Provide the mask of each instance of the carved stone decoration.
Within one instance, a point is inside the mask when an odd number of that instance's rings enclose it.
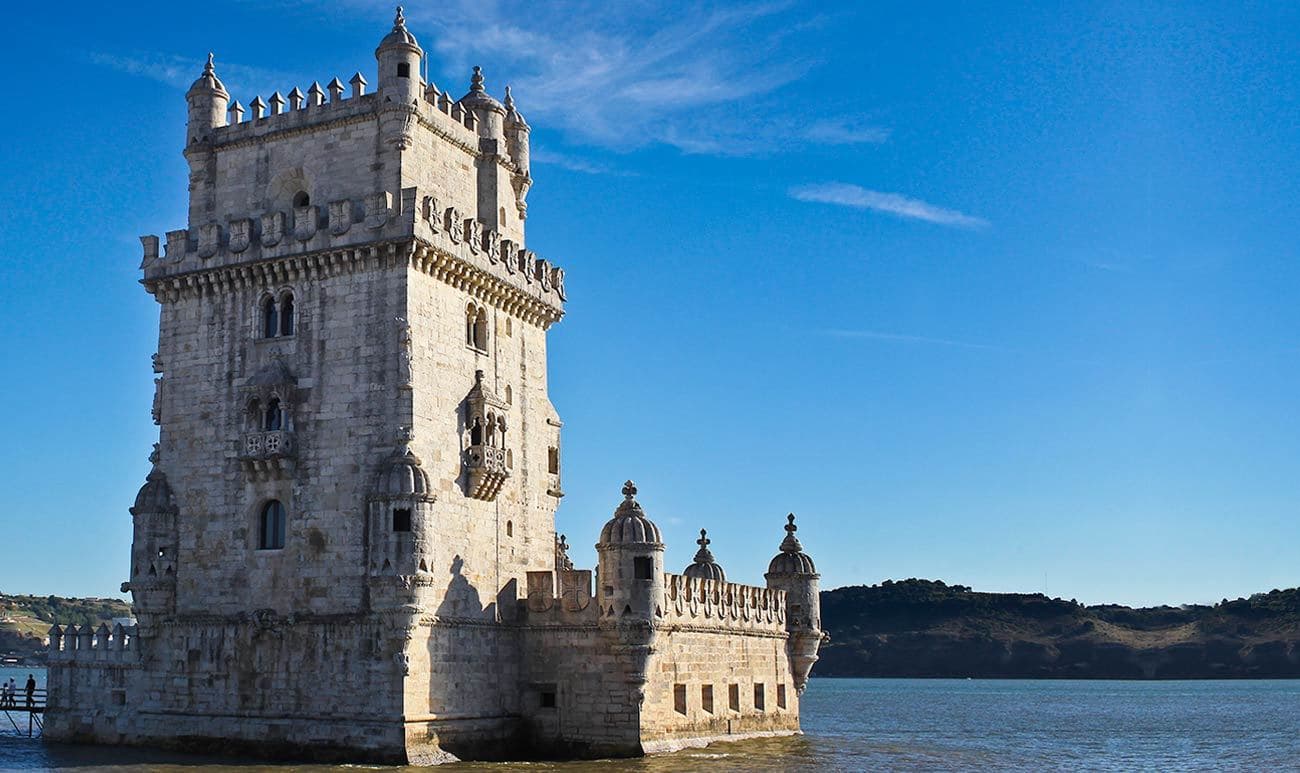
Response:
[[[478,254],[482,246],[483,232],[482,224],[475,218],[467,218],[464,222],[464,238],[472,254]]]
[[[510,274],[516,273],[518,265],[516,251],[516,244],[511,240],[503,239],[501,243],[501,251],[503,263]]]
[[[209,223],[199,227],[198,246],[197,251],[200,258],[206,259],[215,255],[219,249],[220,239],[220,226],[216,223]]]
[[[366,227],[373,230],[381,228],[389,221],[391,205],[391,194],[384,192],[370,194],[366,199],[366,206],[365,223]]]
[[[276,211],[262,215],[261,221],[261,242],[264,247],[272,247],[278,245],[284,237],[285,225],[285,216],[283,212]]]
[[[345,234],[350,228],[352,224],[352,200],[331,201],[328,206],[329,225],[331,234],[337,236]]]
[[[483,249],[487,256],[490,263],[495,264],[499,262],[501,254],[501,240],[498,232],[494,230],[485,230],[483,234],[482,243]]]
[[[568,554],[569,546],[565,535],[561,534],[556,537],[555,553],[556,567],[557,571],[571,571],[575,568]]]
[[[294,212],[294,237],[300,241],[308,241],[316,234],[318,226],[318,219],[316,207],[311,206],[295,207]]]
[[[537,261],[536,254],[530,250],[522,249],[517,254],[518,267],[525,281],[531,284],[535,278],[535,266]]]
[[[551,267],[548,261],[544,259],[538,259],[535,265],[535,270],[543,291],[548,292],[551,290]]]
[[[156,426],[161,424],[161,403],[162,377],[154,378],[154,383],[155,389],[152,404],[151,413],[153,422]]]
[[[249,247],[251,242],[252,222],[249,218],[233,220],[229,222],[229,247],[231,252],[236,254],[241,253]]]
[[[552,282],[556,292],[562,301],[567,300],[567,296],[564,283],[565,277],[565,273],[563,269],[557,266],[552,268]]]
[[[151,362],[153,373],[164,373],[164,365],[159,353],[155,352],[151,357]]]
[[[184,256],[188,249],[188,230],[181,229],[170,231],[166,233],[166,240],[165,257],[170,260],[175,261],[181,260]]]
[[[399,353],[399,387],[408,389],[413,386],[412,347],[412,337],[411,326],[407,320],[399,317],[395,319],[398,329]]]
[[[506,457],[506,440],[508,428],[505,416],[509,405],[484,384],[484,371],[478,370],[475,375],[475,383],[465,399],[465,424],[468,436],[463,455],[463,465],[467,479],[466,493],[474,498],[492,502],[510,475]]]
[[[436,197],[432,195],[427,195],[423,197],[421,205],[421,217],[425,222],[431,233],[436,234],[442,232],[442,210]]]
[[[445,212],[445,225],[447,233],[453,243],[458,244],[462,241],[464,234],[463,230],[464,226],[463,220],[458,210],[454,207],[448,207]]]

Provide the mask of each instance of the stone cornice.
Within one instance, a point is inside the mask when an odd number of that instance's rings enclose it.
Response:
[[[411,254],[411,264],[413,268],[429,276],[442,281],[506,312],[545,329],[560,319],[564,313],[563,309],[531,295],[438,246],[433,245],[417,237],[417,247]]]

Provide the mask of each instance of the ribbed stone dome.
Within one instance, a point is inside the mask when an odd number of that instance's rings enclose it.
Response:
[[[429,496],[430,486],[427,474],[423,469],[419,460],[407,445],[400,454],[392,460],[381,474],[376,492],[379,496],[389,498],[423,498]]]
[[[686,568],[683,573],[686,577],[702,579],[716,580],[720,582],[725,582],[725,573],[721,566],[716,562],[708,546],[712,542],[707,537],[706,529],[700,529],[700,539],[696,541],[700,548],[694,558],[693,563]]]
[[[463,107],[472,110],[487,109],[506,114],[506,108],[486,91],[484,84],[484,79],[480,66],[474,66],[471,81],[471,87],[469,92],[459,100]]]
[[[802,551],[802,547],[795,534],[797,527],[794,523],[796,517],[790,513],[785,529],[787,533],[780,547],[781,552],[776,555],[769,564],[768,574],[779,574],[812,575],[816,574],[815,566],[811,558]]]
[[[402,6],[397,6],[393,29],[383,38],[379,46],[379,50],[395,46],[419,49],[419,45],[414,35],[407,30]]]
[[[228,92],[215,73],[213,54],[209,53],[207,61],[202,74],[191,86],[187,92],[187,96],[192,96],[204,94],[214,94],[228,97]]]
[[[605,545],[632,544],[662,544],[662,536],[658,527],[646,517],[640,505],[635,499],[637,489],[634,483],[630,480],[625,483],[622,492],[625,498],[616,510],[612,519],[605,524],[602,530],[598,547]]]
[[[154,466],[137,495],[133,506],[130,510],[132,515],[147,513],[174,513],[176,509],[174,494],[163,472]]]

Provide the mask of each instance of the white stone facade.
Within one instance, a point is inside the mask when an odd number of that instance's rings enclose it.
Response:
[[[573,568],[556,539],[561,423],[547,393],[547,329],[564,314],[564,272],[525,248],[529,129],[507,92],[504,104],[488,96],[476,67],[470,92],[458,100],[419,79],[423,54],[398,11],[393,29],[377,49],[377,91],[368,94],[364,77],[279,96],[232,104],[211,63],[189,92],[190,215],[187,229],[144,238],[143,283],[161,307],[154,418],[160,429],[153,470],[131,509],[135,530],[128,582],[138,624],[109,630],[52,629],[48,735],[58,739],[246,752],[254,755],[410,762],[462,757],[633,755],[726,737],[798,731],[798,699],[822,636],[816,611],[816,573],[801,550],[784,545],[762,589],[726,583],[717,565],[683,576],[664,572],[660,532],[640,509],[632,484],[601,538],[599,574]]]

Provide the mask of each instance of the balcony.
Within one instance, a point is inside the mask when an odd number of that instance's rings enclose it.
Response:
[[[283,430],[270,430],[245,433],[239,458],[245,469],[250,475],[264,479],[282,476],[293,471],[296,452],[293,433]]]
[[[471,497],[486,501],[494,501],[502,486],[509,476],[505,450],[494,446],[484,445],[472,445],[464,453],[464,464],[468,477],[467,491]]]

